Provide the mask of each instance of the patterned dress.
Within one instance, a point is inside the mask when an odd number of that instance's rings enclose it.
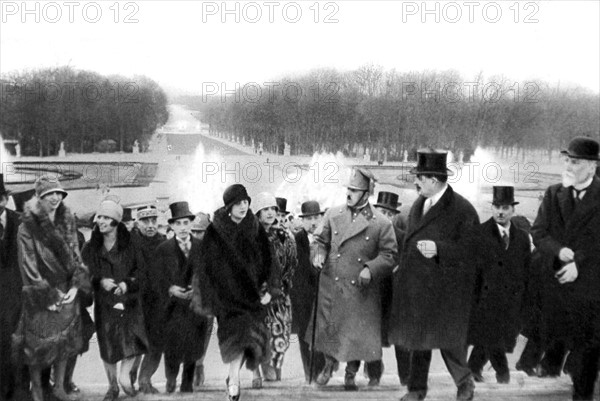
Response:
[[[297,253],[295,239],[292,233],[287,229],[274,225],[268,231],[268,236],[271,249],[273,268],[273,281],[271,287],[282,290],[272,295],[272,299],[268,306],[265,321],[271,333],[270,345],[272,356],[268,363],[270,367],[280,372],[282,366],[285,353],[289,347],[292,323],[292,313],[290,295],[293,274],[297,264]]]

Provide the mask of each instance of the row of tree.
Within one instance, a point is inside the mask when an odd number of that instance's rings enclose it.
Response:
[[[367,148],[379,159],[400,159],[406,149],[412,156],[422,145],[448,149],[458,154],[461,150],[467,158],[477,146],[495,147],[506,155],[536,149],[546,149],[551,159],[553,150],[560,149],[576,134],[586,134],[598,138],[600,130],[600,96],[581,88],[563,87],[540,81],[515,82],[503,77],[492,77],[486,80],[482,75],[468,81],[453,71],[440,72],[400,73],[394,70],[386,71],[378,66],[368,65],[354,71],[318,70],[296,77],[288,77],[276,82],[239,86],[235,94],[189,97],[176,99],[200,111],[203,121],[210,125],[211,134],[246,141],[262,142],[267,150],[281,153],[285,142],[290,144],[292,154],[309,154],[320,151],[342,151],[352,156],[361,156]]]
[[[0,132],[4,138],[19,140],[22,155],[56,155],[63,141],[67,151],[84,153],[113,148],[122,151],[131,151],[132,145],[136,140],[144,147],[157,127],[164,125],[168,119],[167,96],[155,81],[143,76],[126,77],[117,75],[105,76],[89,71],[77,70],[67,67],[18,72],[3,76],[0,82]]]

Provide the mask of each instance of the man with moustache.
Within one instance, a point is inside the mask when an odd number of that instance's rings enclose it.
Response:
[[[414,401],[426,399],[428,376],[433,349],[440,349],[443,359],[458,389],[457,400],[464,401],[473,399],[475,385],[467,361],[467,334],[474,282],[474,267],[471,262],[471,251],[467,241],[469,233],[480,221],[473,206],[464,198],[455,192],[447,182],[448,176],[453,173],[446,168],[447,152],[426,148],[418,151],[418,164],[409,172],[416,175],[415,184],[419,196],[411,208],[408,219],[408,228],[403,242],[399,268],[394,277],[393,296],[389,341],[411,351],[410,372],[407,385],[409,391],[400,401]]]
[[[157,222],[158,216],[158,209],[152,205],[146,205],[137,209],[136,218],[136,229],[132,230],[132,235],[140,249],[143,265],[139,268],[138,275],[140,283],[141,303],[149,345],[148,351],[143,357],[139,374],[139,390],[145,394],[155,394],[159,391],[152,386],[151,379],[158,368],[162,354],[162,343],[164,339],[162,332],[162,323],[159,312],[161,305],[166,301],[156,296],[155,288],[159,278],[154,275],[150,267],[154,260],[155,251],[160,244],[165,241],[166,237],[158,232]],[[132,374],[132,386],[135,381],[135,376],[138,368],[134,368]],[[139,357],[135,364],[139,364]]]
[[[531,254],[531,246],[528,233],[518,228],[515,223],[511,223],[515,210],[514,190],[513,186],[493,186],[492,217],[478,227],[476,239],[478,245],[475,296],[469,326],[468,343],[474,345],[468,363],[475,380],[483,383],[482,369],[489,360],[493,365],[498,383],[510,383],[510,374],[506,353],[513,351],[520,331],[522,313],[527,287]]]
[[[315,332],[315,350],[325,353],[325,366],[317,378],[317,384],[325,385],[330,379],[337,361],[347,361],[344,383],[345,390],[357,390],[355,376],[362,360],[370,364],[368,368],[370,386],[377,385],[382,375],[381,300],[379,281],[390,275],[395,264],[397,245],[391,222],[369,203],[369,196],[373,194],[375,178],[368,169],[354,167],[347,188],[347,201],[345,205],[331,208],[325,214],[323,223],[315,232],[317,247],[313,264],[321,270]],[[307,339],[311,339],[309,329]]]
[[[298,264],[293,274],[290,294],[292,306],[292,333],[298,335],[301,357],[306,381],[311,382],[316,379],[317,374],[322,370],[325,362],[323,353],[314,352],[311,366],[311,359],[310,344],[305,338],[317,292],[317,279],[318,271],[312,266],[311,251],[316,245],[314,234],[322,219],[324,212],[320,210],[320,204],[316,201],[306,201],[301,206],[300,218],[302,222],[302,228],[294,234],[296,240]]]
[[[599,157],[599,145],[597,141],[586,137],[576,137],[570,142],[567,150],[562,151],[564,164],[562,183],[550,186],[546,191],[531,232],[535,245],[543,258],[542,283],[542,337],[548,345],[562,340],[571,351],[569,359],[569,371],[573,384],[572,400],[593,400],[594,386],[598,373],[600,350],[600,258],[600,180],[595,174]]]

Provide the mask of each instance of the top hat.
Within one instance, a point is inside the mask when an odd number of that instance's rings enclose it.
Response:
[[[122,222],[128,222],[133,221],[132,214],[132,209],[130,208],[123,208],[123,211]]]
[[[391,211],[399,213],[397,209],[402,204],[398,202],[398,195],[394,193],[385,191],[378,192],[377,203],[373,206],[384,208]]]
[[[593,160],[595,161],[600,160],[599,156],[599,152],[600,146],[598,142],[590,138],[584,137],[577,137],[572,139],[567,148],[569,149],[561,151],[561,154],[568,156],[568,157],[578,159]]]
[[[172,224],[175,220],[183,218],[190,218],[190,220],[194,220],[196,216],[189,210],[189,206],[188,202],[183,201],[181,202],[176,202],[169,205],[171,213],[171,218],[167,220],[169,224]]]
[[[519,204],[519,202],[515,202],[514,197],[514,186],[493,186],[493,199],[492,204],[496,206],[514,205]]]
[[[418,150],[418,158],[417,165],[410,170],[410,174],[429,175],[437,175],[452,176],[453,172],[446,167],[447,153],[446,151],[435,150],[431,148],[426,148]]]
[[[298,217],[306,217],[314,215],[323,214],[326,212],[320,210],[320,206],[318,202],[316,201],[307,201],[301,204],[301,213]]]
[[[289,214],[290,214],[290,212],[286,210],[287,204],[287,200],[286,198],[276,197],[276,202],[280,213]]]
[[[0,173],[0,196],[1,196],[5,195],[8,196],[8,192],[4,185],[4,180],[3,175],[4,174]]]
[[[23,212],[24,208],[24,204],[33,197],[35,191],[34,187],[26,190],[18,192],[11,192],[11,195],[13,199],[15,207],[16,212]]]
[[[140,220],[145,218],[158,217],[158,211],[156,207],[152,205],[148,205],[146,206],[138,207],[136,215],[137,220]]]
[[[356,167],[352,169],[350,178],[348,183],[347,188],[356,190],[367,191],[372,195],[374,188],[374,184],[376,180],[374,176],[370,170],[363,168]]]

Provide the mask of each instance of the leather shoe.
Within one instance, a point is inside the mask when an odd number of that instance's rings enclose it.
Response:
[[[323,386],[327,384],[331,378],[333,373],[333,368],[334,368],[333,364],[328,361],[327,361],[322,371],[321,371],[317,377],[316,382],[318,385]]]
[[[347,372],[345,373],[344,384],[344,389],[347,391],[357,391],[358,387],[355,382],[355,374],[353,373]]]
[[[176,387],[176,380],[174,379],[167,379],[166,388],[166,392],[168,393],[172,393],[175,391]]]
[[[426,392],[422,391],[410,391],[401,398],[400,401],[420,401],[424,400],[426,396]]]
[[[193,391],[193,387],[191,382],[184,382],[186,383],[182,383],[180,387],[180,392],[183,393],[192,393]]]
[[[159,393],[159,390],[158,390],[149,383],[145,383],[143,384],[141,383],[138,390],[144,394],[155,394]]]
[[[484,377],[482,376],[482,372],[480,371],[472,371],[473,380],[478,383],[484,383],[485,381]]]
[[[535,370],[535,368],[526,366],[525,367],[522,363],[518,362],[515,367],[517,371],[522,371],[531,377],[536,377],[538,376]]]
[[[496,373],[496,375],[497,383],[502,384],[508,384],[510,381],[510,372],[506,371],[508,372],[502,373]]]
[[[475,385],[472,379],[468,379],[468,380],[458,386],[457,396],[456,400],[459,401],[469,401],[473,400],[474,395]]]
[[[116,401],[119,395],[119,388],[117,387],[110,387],[103,399],[103,401]]]
[[[369,387],[374,387],[379,386],[380,382],[380,379],[378,378],[370,378],[368,384]]]

